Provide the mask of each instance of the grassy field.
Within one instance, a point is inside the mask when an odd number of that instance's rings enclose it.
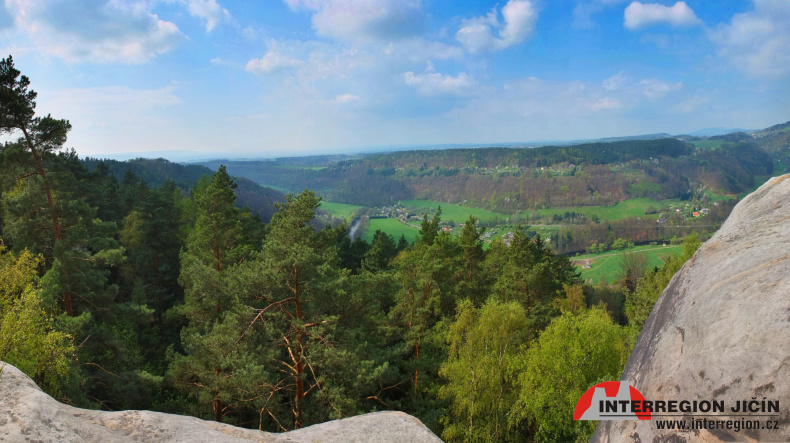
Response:
[[[648,269],[662,266],[667,258],[671,255],[679,256],[683,249],[682,245],[660,246],[638,246],[626,251],[612,251],[601,254],[586,254],[570,258],[575,262],[587,259],[593,259],[589,269],[582,269],[580,265],[576,268],[581,271],[583,280],[591,280],[595,284],[604,278],[607,283],[613,283],[619,278],[620,268],[620,257],[626,253],[643,252],[647,254],[648,258]]]
[[[388,218],[384,219],[371,219],[369,222],[368,227],[362,238],[369,243],[370,243],[376,230],[381,230],[394,238],[396,243],[402,234],[410,242],[414,241],[418,233],[418,229],[407,226],[392,218]]]
[[[620,202],[613,206],[593,206],[554,208],[520,212],[520,219],[522,224],[530,224],[531,217],[548,218],[556,214],[561,215],[567,212],[573,212],[584,215],[588,218],[595,216],[601,219],[613,221],[636,216],[644,216],[646,207],[652,206],[661,212],[671,206],[678,207],[690,202],[671,199],[659,201],[648,198],[634,198]],[[500,223],[506,223],[511,214],[504,214],[477,208],[472,208],[446,203],[441,203],[442,209],[442,220],[463,223],[470,214],[485,222],[494,220],[495,215],[499,217]],[[437,208],[440,203],[435,201],[415,200],[407,200],[400,202],[409,207],[417,209],[417,215],[427,211],[430,207]],[[712,201],[727,200],[735,197],[726,195],[719,195],[706,191]]]
[[[327,168],[325,167],[327,166],[319,166],[311,167],[307,166],[285,165],[278,165],[277,167],[288,169],[307,169],[315,171],[319,171]]]
[[[578,214],[583,214],[590,219],[595,214],[601,219],[606,219],[612,221],[635,216],[645,216],[644,210],[649,206],[653,206],[660,210],[671,205],[677,206],[681,202],[677,200],[669,200],[657,201],[647,198],[635,198],[623,201],[613,206],[593,206],[543,209],[534,211],[523,211],[521,214],[523,220],[536,214],[540,217],[550,217],[556,214],[561,215],[567,212],[574,212]]]
[[[731,198],[735,198],[735,196],[727,195],[719,195],[714,193],[710,191],[704,191],[708,196],[709,197],[711,202],[733,199]]]
[[[423,200],[402,200],[401,204],[414,209],[418,215],[422,216],[423,213],[427,213],[432,206],[436,210],[440,204],[442,208],[441,221],[453,221],[456,223],[464,223],[468,218],[470,214],[483,221],[491,221],[498,216],[500,220],[504,221],[509,215],[490,211],[482,209],[466,207],[454,204]]]
[[[348,219],[356,212],[364,206],[348,204],[338,203],[326,201],[322,201],[320,208],[330,213],[334,216],[340,218]]]

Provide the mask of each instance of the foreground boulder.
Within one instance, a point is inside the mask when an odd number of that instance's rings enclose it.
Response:
[[[790,174],[772,179],[738,204],[722,227],[678,272],[661,295],[646,322],[621,378],[637,389],[649,400],[724,401],[725,411],[692,418],[741,421],[741,416],[730,408],[743,400],[778,401],[778,412],[765,411],[747,413],[774,415],[745,418],[759,422],[760,429],[748,429],[737,432],[733,428],[683,430],[658,430],[657,420],[673,417],[655,417],[650,421],[600,421],[592,441],[605,442],[775,441],[790,441]],[[772,427],[774,420],[779,430],[761,429],[767,424]],[[685,413],[687,424],[692,413]]]
[[[261,442],[267,443],[294,442],[320,442],[324,443],[343,442],[442,442],[417,419],[405,413],[391,411],[374,413],[328,422],[289,432],[277,434],[251,430],[190,417],[147,411],[130,411],[110,412],[79,409],[58,402],[43,392],[30,378],[13,366],[4,363],[0,375],[0,442],[21,442],[25,441],[50,442]]]

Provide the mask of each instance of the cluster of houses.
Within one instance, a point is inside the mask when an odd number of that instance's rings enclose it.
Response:
[[[677,213],[681,213],[680,218],[684,220],[688,214],[683,212],[690,210],[692,211],[691,214],[692,217],[699,217],[707,215],[709,212],[709,208],[701,208],[698,206],[694,206],[691,208],[689,203],[686,203],[686,207],[685,210],[683,208],[670,206],[670,211],[675,210],[673,211]],[[668,221],[666,217],[662,216],[656,220],[661,224],[665,223]]]
[[[394,218],[402,221],[417,220],[421,220],[421,218],[404,206],[397,204],[392,206],[385,206],[379,209],[378,216],[386,218]]]

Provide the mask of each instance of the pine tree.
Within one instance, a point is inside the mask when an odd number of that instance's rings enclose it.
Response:
[[[419,233],[419,243],[423,243],[428,245],[432,245],[439,231],[439,226],[441,219],[441,206],[439,206],[436,212],[429,222],[427,212],[424,216]]]
[[[245,283],[239,279],[238,266],[251,254],[251,247],[243,236],[239,209],[235,207],[234,184],[224,167],[220,167],[208,186],[194,194],[196,213],[195,225],[186,242],[186,249],[181,255],[181,270],[179,281],[184,288],[184,303],[175,309],[189,321],[181,332],[181,342],[185,355],[169,352],[171,362],[170,373],[177,387],[184,391],[200,405],[209,405],[214,419],[221,422],[226,415],[240,410],[255,397],[258,376],[263,371],[255,365],[257,350],[253,333],[244,335],[244,327],[252,315],[238,296]]]
[[[372,240],[370,250],[366,253],[362,263],[363,269],[374,272],[384,269],[388,266],[390,261],[394,258],[398,251],[397,246],[391,236],[385,233],[380,230],[376,230]]]
[[[421,241],[406,253],[402,253],[396,257],[392,264],[399,288],[395,294],[394,306],[388,313],[401,338],[401,344],[396,348],[400,352],[391,358],[402,366],[403,377],[408,377],[411,385],[410,393],[404,403],[406,409],[422,418],[428,426],[436,429],[443,407],[436,397],[439,364],[445,359],[446,347],[442,338],[445,334],[446,320],[452,317],[456,307],[458,278],[463,269],[461,248],[455,238],[445,232],[438,234],[431,246]]]
[[[268,374],[283,373],[272,386],[272,394],[284,400],[279,408],[272,404],[264,405],[278,426],[297,428],[324,420],[359,412],[359,395],[350,394],[365,389],[365,380],[372,382],[370,371],[374,363],[361,359],[354,350],[356,345],[347,339],[353,333],[346,327],[365,305],[359,294],[347,292],[349,272],[339,266],[336,235],[330,228],[315,232],[311,224],[320,201],[311,191],[305,191],[297,196],[288,195],[268,226],[260,259],[251,264],[248,273],[258,277],[249,296],[257,310],[255,327],[261,330],[268,343],[267,348],[280,350]]]
[[[28,78],[15,69],[12,57],[0,60],[0,133],[12,136],[22,133],[20,137],[5,148],[27,153],[33,158],[33,169],[21,177],[39,176],[43,185],[55,240],[61,240],[64,236],[56,206],[51,183],[45,163],[46,155],[61,150],[71,126],[67,120],[57,120],[48,115],[44,117],[35,117],[35,112],[37,92],[28,89],[30,82]]]

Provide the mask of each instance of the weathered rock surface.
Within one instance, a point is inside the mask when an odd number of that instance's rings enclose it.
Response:
[[[294,431],[276,434],[246,429],[190,417],[146,411],[130,411],[110,412],[79,409],[58,402],[39,389],[31,379],[11,365],[4,364],[0,376],[0,441],[5,442],[141,442],[248,442],[278,443],[285,442],[320,442],[324,443],[357,442],[383,443],[388,442],[442,442],[417,419],[405,413],[392,411],[373,413],[320,424]]]
[[[677,431],[656,430],[655,416],[652,421],[601,421],[592,440],[599,442],[775,441],[790,442],[790,174],[772,179],[737,205],[721,229],[705,243],[674,277],[657,302],[646,322],[621,378],[639,390],[647,400],[724,400],[726,414],[734,414],[729,408],[738,400],[779,400],[779,417],[755,417],[763,424],[767,420],[779,420],[779,431],[760,429],[737,432],[725,429]],[[717,417],[723,420],[741,417]]]

